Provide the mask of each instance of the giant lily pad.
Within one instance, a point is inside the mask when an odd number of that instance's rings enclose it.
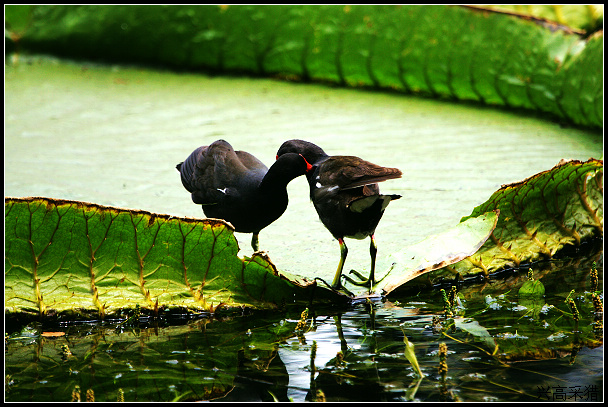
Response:
[[[9,10],[7,21],[20,48],[73,57],[143,63],[158,63],[181,68],[212,70],[218,72],[240,72],[324,81],[355,86],[371,86],[510,107],[523,108],[543,112],[574,123],[599,128],[603,120],[603,35],[601,31],[586,39],[580,34],[560,25],[506,14],[453,6],[300,5],[272,6],[41,6],[31,6],[28,22],[24,22],[23,9]]]
[[[427,283],[438,278],[483,274],[487,276],[493,272],[552,256],[566,245],[579,244],[584,240],[603,235],[603,160],[590,159],[586,162],[574,160],[561,162],[550,170],[539,173],[521,182],[505,185],[497,191],[484,203],[475,208],[471,215],[462,219],[462,222],[491,210],[500,210],[501,215],[495,228],[490,237],[477,253],[459,262],[427,275],[419,278],[419,282],[426,278]]]
[[[317,295],[333,301],[341,301],[342,297],[305,279],[290,279],[281,274],[263,254],[255,254],[250,258],[237,258],[238,247],[231,225],[215,219],[196,220],[84,203],[43,198],[6,198],[5,203],[5,311],[45,315],[59,313],[105,316],[138,305],[157,314],[167,308],[181,308],[199,312],[212,311],[221,306],[228,308],[242,307],[265,308],[312,300]]]
[[[492,5],[476,6],[509,13],[515,13],[520,16],[536,18],[549,24],[552,22],[567,27],[576,29],[589,30],[601,29],[603,21],[603,5],[598,4],[576,5],[531,5]]]
[[[500,211],[496,210],[462,222],[455,227],[439,235],[431,236],[424,240],[397,253],[392,254],[389,258],[392,265],[390,272],[380,283],[383,293],[387,295],[396,289],[417,277],[460,261],[472,255],[485,243],[496,226]]]

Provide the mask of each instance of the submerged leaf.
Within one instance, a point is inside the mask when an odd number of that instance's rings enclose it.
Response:
[[[496,345],[494,339],[487,329],[480,325],[478,321],[471,319],[467,319],[460,317],[456,317],[454,321],[456,328],[460,329],[476,337],[479,341],[484,343],[490,351],[494,349]]]

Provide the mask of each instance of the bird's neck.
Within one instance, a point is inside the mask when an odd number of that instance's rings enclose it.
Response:
[[[259,186],[260,190],[266,193],[272,192],[274,193],[278,193],[282,191],[286,194],[287,185],[292,179],[283,171],[279,168],[273,168],[271,167],[262,180]]]

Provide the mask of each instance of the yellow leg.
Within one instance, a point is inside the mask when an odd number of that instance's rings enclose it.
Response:
[[[370,237],[370,249],[371,267],[370,274],[368,279],[369,283],[369,287],[370,293],[372,292],[372,288],[375,283],[375,266],[377,250],[377,246],[374,237],[373,233]]]
[[[340,246],[341,256],[337,271],[334,279],[332,284],[332,288],[337,289],[341,288],[341,276],[345,261],[347,256],[348,250],[342,238],[339,238],[338,241]]]
[[[358,286],[368,286],[370,295],[375,282],[375,265],[377,250],[377,248],[373,234],[370,237],[370,255],[371,261],[370,274],[367,280],[365,277],[355,270],[351,270],[350,273],[356,275],[361,281],[356,281],[351,278],[347,276],[344,276],[345,279],[351,283]]]

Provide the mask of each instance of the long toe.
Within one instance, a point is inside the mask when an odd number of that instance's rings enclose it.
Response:
[[[345,275],[342,277],[350,283],[357,286],[368,286],[373,285],[373,280],[367,279],[356,280],[346,275]]]
[[[373,287],[374,286],[376,282],[374,278],[370,275],[370,278],[366,278],[360,273],[355,270],[351,270],[348,274],[353,274],[360,280],[356,280],[346,275],[343,275],[343,278],[352,284],[358,286],[368,287],[369,288],[369,292],[371,295]]]
[[[354,274],[362,281],[366,281],[369,279],[365,277],[362,274],[357,271],[353,269],[354,270],[350,270],[349,274]]]

